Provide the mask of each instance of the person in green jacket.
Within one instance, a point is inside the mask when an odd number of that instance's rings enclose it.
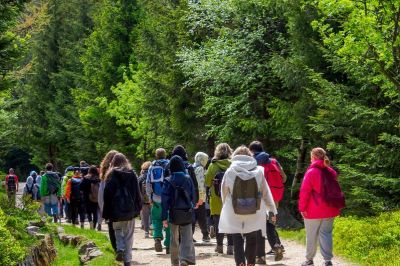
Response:
[[[209,191],[211,191],[210,200],[210,208],[212,220],[214,225],[214,229],[216,232],[217,245],[215,251],[222,254],[223,252],[223,244],[224,234],[219,234],[218,229],[219,220],[221,212],[222,206],[222,202],[220,192],[222,178],[225,172],[229,167],[231,163],[230,159],[233,152],[230,146],[226,143],[222,143],[217,145],[216,150],[215,148],[214,156],[209,166],[205,176],[205,184]],[[227,255],[233,255],[233,239],[231,235],[227,235],[228,244],[227,251]]]
[[[69,179],[70,180],[74,174],[74,167],[70,166],[66,168],[65,175],[62,180],[61,187],[61,198],[62,196],[61,203],[61,208],[63,208],[65,213],[66,222],[68,223],[72,222],[70,220],[70,215],[69,204],[66,198],[66,187]],[[63,213],[63,210],[61,209],[61,213]]]
[[[46,172],[41,178],[40,193],[42,201],[44,205],[44,209],[46,213],[54,218],[54,222],[58,222],[59,208],[59,203],[61,195],[61,181],[59,177],[53,170],[53,165],[50,163],[46,163]]]

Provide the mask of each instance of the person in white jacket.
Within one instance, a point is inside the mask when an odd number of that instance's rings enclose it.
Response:
[[[222,181],[221,187],[223,207],[222,206],[221,217],[219,223],[219,229],[221,233],[232,234],[234,243],[234,257],[237,266],[251,265],[255,265],[256,249],[256,233],[261,230],[262,235],[266,236],[266,228],[265,226],[268,212],[272,212],[275,216],[272,220],[276,220],[277,210],[270,190],[264,177],[264,172],[262,167],[258,166],[249,149],[245,146],[241,146],[234,151],[231,165],[226,171]],[[254,213],[246,214],[237,214],[238,211],[234,209],[234,202],[238,201],[233,195],[235,182],[238,177],[241,185],[245,181],[255,179],[257,185],[258,201],[256,209]],[[246,238],[246,246],[244,249],[244,238]],[[235,186],[238,186],[238,181]]]

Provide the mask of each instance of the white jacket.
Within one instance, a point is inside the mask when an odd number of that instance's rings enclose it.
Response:
[[[264,177],[264,171],[262,167],[258,166],[255,159],[246,155],[238,155],[233,157],[231,165],[227,170],[223,178],[221,188],[223,205],[219,225],[219,232],[222,233],[232,234],[237,233],[245,234],[255,231],[262,230],[262,235],[266,236],[266,224],[268,212],[272,212],[276,215],[277,211],[271,192]],[[236,178],[240,178],[243,180],[248,180],[252,178],[255,178],[262,196],[260,208],[255,214],[247,215],[236,215],[233,209],[231,193],[233,190],[234,183]]]

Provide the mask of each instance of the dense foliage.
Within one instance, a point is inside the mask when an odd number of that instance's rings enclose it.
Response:
[[[309,160],[308,153],[313,146],[326,147],[335,166],[340,170],[340,178],[348,200],[347,214],[367,215],[399,208],[400,199],[400,152],[400,42],[399,37],[400,5],[398,1],[307,0],[222,0],[182,1],[168,0],[152,1],[142,0],[90,1],[43,0],[26,3],[24,13],[19,16],[18,11],[24,5],[2,4],[0,10],[8,15],[0,17],[1,50],[8,60],[1,60],[0,120],[3,126],[0,130],[2,155],[16,149],[27,151],[36,166],[41,167],[50,160],[60,168],[83,159],[98,164],[104,153],[113,148],[125,152],[137,163],[152,157],[155,148],[163,146],[169,150],[177,143],[186,145],[192,158],[196,151],[203,150],[211,154],[216,144],[222,141],[228,142],[234,147],[258,139],[263,141],[268,151],[280,161],[297,187]]]

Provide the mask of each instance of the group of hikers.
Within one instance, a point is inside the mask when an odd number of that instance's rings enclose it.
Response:
[[[266,255],[273,255],[276,261],[282,260],[285,251],[275,227],[277,220],[279,202],[283,199],[286,176],[280,163],[265,152],[261,141],[252,141],[249,146],[240,146],[233,151],[227,143],[217,144],[212,159],[204,152],[196,152],[193,164],[189,163],[187,153],[183,145],[177,145],[168,156],[165,149],[159,147],[155,153],[155,160],[146,162],[141,165],[140,175],[137,176],[126,156],[118,151],[112,150],[105,155],[99,167],[89,166],[82,161],[79,167],[68,167],[63,177],[53,171],[53,165],[48,163],[44,172],[38,175],[32,170],[24,189],[24,194],[42,202],[45,213],[53,217],[55,222],[65,215],[67,222],[84,226],[85,218],[89,221],[91,229],[101,230],[102,219],[106,220],[110,240],[116,255],[116,260],[130,266],[132,259],[132,251],[135,223],[135,218],[140,216],[145,238],[153,237],[155,252],[162,252],[164,245],[166,254],[170,254],[172,266],[196,265],[196,260],[193,234],[197,223],[201,231],[203,242],[209,242],[211,238],[216,238],[215,253],[224,253],[224,238],[227,238],[226,254],[233,255],[236,265],[240,266],[260,264],[266,265]],[[314,265],[313,261],[319,243],[325,266],[332,265],[332,240],[333,220],[344,206],[344,197],[337,180],[337,175],[331,166],[325,151],[321,148],[314,148],[311,152],[311,164],[306,173],[300,191],[299,210],[304,218],[307,236],[306,260],[302,265]],[[6,188],[11,199],[18,188],[18,178],[11,168],[6,178]],[[266,237],[271,248],[266,254],[265,242]]]

